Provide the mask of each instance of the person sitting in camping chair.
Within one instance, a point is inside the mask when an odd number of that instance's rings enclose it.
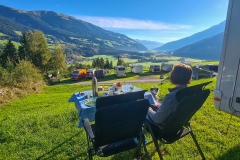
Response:
[[[164,120],[168,118],[172,112],[176,107],[178,103],[176,99],[176,92],[181,89],[187,87],[187,83],[188,85],[191,81],[192,74],[192,70],[190,66],[183,64],[177,64],[173,66],[172,74],[171,72],[170,79],[171,83],[177,87],[170,89],[169,90],[170,93],[165,96],[161,103],[158,103],[158,105],[154,105],[150,107],[149,108],[148,112],[147,117],[148,118],[154,122],[158,124],[161,124]],[[156,133],[157,132],[159,131],[158,127],[154,126],[151,125],[152,131]]]

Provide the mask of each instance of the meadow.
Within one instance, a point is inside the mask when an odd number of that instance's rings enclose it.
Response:
[[[97,80],[98,82],[107,81],[111,82],[114,81],[118,81],[123,82],[125,81],[138,79],[138,78],[146,76],[151,76],[151,78],[155,79],[159,79],[159,75],[164,72],[156,73],[149,72],[149,68],[143,68],[143,72],[140,74],[134,74],[129,67],[127,67],[126,72],[126,77],[117,77],[113,69],[109,69],[107,74],[102,78],[98,78]],[[72,83],[87,82],[91,82],[92,80],[91,78],[87,78],[85,77],[77,81],[72,81],[70,77],[66,77],[68,78],[62,78],[59,83],[58,81],[57,84],[62,83],[60,84],[65,83],[67,84]]]
[[[116,66],[117,64],[117,58],[113,56],[107,55],[94,55],[96,56],[88,57],[82,57],[86,59],[80,62],[83,64],[88,65],[92,65],[92,61],[91,59],[99,58],[103,58],[104,60],[108,59],[108,60],[113,62],[113,66]],[[120,59],[123,59],[125,63],[129,63],[130,65],[134,63],[139,63],[143,65],[144,67],[149,68],[150,65],[152,64],[156,64],[160,65],[163,63],[161,62],[138,62],[138,59],[122,58]],[[156,56],[152,56],[152,58],[168,60],[168,62],[166,63],[176,64],[180,63],[179,59],[182,57],[168,56],[160,56],[162,57]],[[199,63],[204,64],[217,64],[220,62],[218,61],[210,61],[202,62],[202,60],[189,58],[185,58],[186,61],[192,63],[192,65]],[[146,58],[151,58],[149,57],[144,57]],[[144,54],[142,55],[144,56]]]
[[[14,101],[8,105],[0,106],[0,159],[8,160],[23,159],[73,159],[87,159],[87,144],[85,132],[82,128],[78,128],[79,119],[77,111],[73,103],[67,102],[73,93],[90,89],[91,85],[74,85],[68,85],[46,86],[41,93],[29,95],[19,100]],[[211,79],[203,79],[191,82],[191,86],[208,81],[214,81],[208,87],[212,92],[200,110],[194,116],[191,120],[192,127],[198,141],[205,155],[206,159],[215,160],[240,160],[240,149],[239,128],[240,130],[239,118],[233,116],[229,128],[228,134],[226,136],[227,127],[231,116],[216,109],[213,103],[213,92],[216,81],[214,77]],[[196,147],[190,136],[187,136],[176,142],[170,145],[160,146],[164,151],[164,160],[173,160],[192,159],[197,160],[201,159]],[[168,91],[167,89],[173,87],[168,81],[162,83],[140,84],[133,84],[140,88],[149,90],[153,86],[159,87],[161,91],[159,95],[161,100]],[[134,159],[134,150],[121,153],[104,159],[127,160]],[[152,159],[159,159],[153,144],[146,146]],[[148,141],[152,140],[148,134],[147,134]],[[96,156],[93,159],[103,159]]]
[[[0,44],[2,45],[6,45],[8,41],[9,40],[0,40]],[[20,45],[20,43],[18,42],[12,41],[12,42],[17,49]],[[1,37],[1,32],[0,35]],[[2,36],[3,36],[3,35],[2,34]]]

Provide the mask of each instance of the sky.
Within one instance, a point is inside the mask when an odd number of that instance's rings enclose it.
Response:
[[[53,11],[75,17],[111,31],[124,34],[133,39],[155,41],[165,43],[187,37],[218,24],[226,19],[228,4],[228,0],[0,0],[0,4],[17,9],[30,11],[35,10],[42,10]]]

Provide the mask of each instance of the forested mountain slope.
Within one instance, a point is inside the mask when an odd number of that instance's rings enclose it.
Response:
[[[141,51],[145,51],[148,49],[146,47],[132,39],[122,34],[112,32],[99,27],[71,16],[51,11],[26,11],[15,9],[0,5],[0,32],[7,35],[12,39],[17,40],[19,39],[19,34],[16,34],[16,31],[21,32],[25,32],[31,29],[36,29],[42,31],[46,35],[49,44],[55,44],[59,43],[64,44],[67,53],[73,53],[89,55],[98,54],[102,50],[109,50],[113,51],[115,50],[132,51],[136,52]]]

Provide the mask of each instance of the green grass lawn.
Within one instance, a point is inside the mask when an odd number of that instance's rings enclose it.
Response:
[[[0,36],[5,36],[7,35],[0,32]]]
[[[160,59],[164,59],[170,61],[168,62],[167,63],[175,64],[179,64],[180,63],[179,59],[182,57],[168,56],[162,56],[160,57],[156,57],[154,58]],[[113,62],[113,66],[117,65],[117,58],[113,56],[107,55],[95,55],[91,57],[86,57],[89,58],[98,58],[98,57],[100,58],[107,59]],[[188,58],[185,58],[185,60],[192,63],[193,64],[201,63],[205,63],[209,64],[210,63],[212,64],[212,62],[205,62],[201,62],[201,60]],[[125,63],[139,63],[138,60],[139,59],[122,58],[120,59],[123,59]],[[163,63],[161,62],[141,62],[141,63],[144,67],[148,67],[152,64],[157,64],[161,65]],[[88,64],[91,65],[92,63],[93,62],[88,60],[81,62],[82,63],[88,65]],[[150,58],[149,56],[148,58]],[[213,63],[215,63],[214,61]],[[143,55],[144,57],[144,54]]]
[[[18,31],[13,31],[20,36],[22,36],[22,32]]]
[[[73,93],[90,89],[91,85],[59,85],[57,86],[47,86],[43,89],[42,93],[29,95],[19,100],[15,100],[11,104],[0,107],[0,159],[7,159],[11,160],[20,159],[68,159],[87,159],[87,145],[86,136],[83,129],[77,128],[79,122],[79,118],[74,103],[69,103],[68,100]],[[215,79],[201,79],[203,80],[193,81],[191,85],[202,83],[210,80],[214,80],[214,82],[208,86],[212,92],[203,106],[194,116],[191,121],[193,130],[202,149],[207,159],[216,160],[240,160],[240,146],[239,131],[240,127],[239,118],[233,116],[229,128],[228,135],[225,135],[229,120],[231,115],[219,111],[214,107],[213,100],[213,92],[215,85]],[[176,160],[189,159],[199,160],[201,158],[190,136],[188,136],[171,145],[165,145],[161,147],[165,151],[164,160]],[[167,88],[173,87],[167,80],[161,84],[157,83],[153,84],[136,84],[137,87],[149,90],[151,86],[157,86],[161,89],[160,96],[161,100],[167,92]],[[104,159],[129,160],[133,159],[133,151],[127,151]],[[153,159],[159,159],[153,144],[146,146]],[[94,159],[102,159],[95,156]]]

